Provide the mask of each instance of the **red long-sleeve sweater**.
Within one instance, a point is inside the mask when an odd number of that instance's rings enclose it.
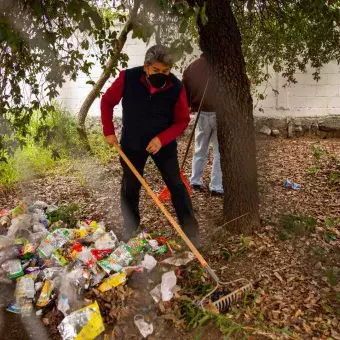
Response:
[[[119,103],[122,98],[125,84],[125,71],[121,71],[118,77],[102,97],[101,102],[101,116],[103,128],[103,132],[105,136],[111,135],[115,134],[115,130],[113,120],[114,107],[119,104]],[[174,123],[169,128],[162,132],[157,136],[160,140],[163,147],[177,138],[184,132],[188,125],[190,120],[190,117],[186,93],[184,86],[174,108]],[[145,74],[141,77],[141,81],[148,87],[150,94],[152,94],[158,91],[162,91],[172,86],[171,80],[163,89],[157,89],[151,86],[147,80]]]

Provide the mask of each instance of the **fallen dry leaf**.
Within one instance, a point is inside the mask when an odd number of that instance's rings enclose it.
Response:
[[[279,273],[278,272],[274,272],[274,274],[282,283],[283,281],[283,280]]]

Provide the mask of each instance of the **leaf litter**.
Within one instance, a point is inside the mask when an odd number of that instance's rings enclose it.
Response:
[[[258,142],[258,164],[262,228],[250,237],[230,235],[227,228],[211,236],[222,220],[222,198],[209,197],[208,189],[193,195],[193,205],[200,224],[202,238],[205,243],[203,253],[213,268],[221,268],[217,273],[226,281],[244,277],[255,283],[255,292],[232,307],[225,316],[215,317],[209,314],[201,315],[188,301],[207,293],[213,287],[208,278],[194,261],[180,272],[183,290],[178,292],[171,304],[161,303],[156,307],[147,289],[139,291],[140,283],[123,286],[117,293],[122,304],[106,318],[115,320],[115,335],[117,339],[138,339],[140,335],[133,325],[133,315],[140,314],[141,310],[150,314],[145,321],[154,323],[154,332],[149,339],[175,339],[179,337],[193,339],[193,334],[201,333],[204,339],[223,339],[223,334],[235,339],[241,338],[246,334],[251,339],[278,339],[282,338],[303,339],[339,339],[340,327],[339,319],[340,307],[339,267],[340,253],[339,233],[340,187],[336,180],[340,156],[340,142],[336,140],[300,140],[267,140]],[[121,223],[119,204],[120,167],[116,158],[105,168],[91,159],[74,165],[68,172],[35,179],[22,185],[11,192],[0,193],[0,207],[7,208],[15,206],[24,198],[33,198],[51,203],[74,204],[79,205],[78,213],[91,219],[102,220],[110,227],[119,232]],[[141,201],[142,224],[150,231],[175,239],[176,235],[142,190]],[[153,163],[148,163],[145,178],[158,193],[164,185]],[[283,186],[286,177],[302,185],[303,189],[299,191],[289,190]],[[203,182],[208,183],[212,160],[210,156]],[[145,277],[145,289],[155,285],[152,279]],[[316,146],[322,151],[316,158],[313,150]],[[184,145],[180,142],[179,158],[183,155]],[[316,220],[315,227],[309,218]],[[85,181],[79,180],[80,172]],[[185,176],[191,176],[188,168]],[[284,219],[294,222],[283,223]]]

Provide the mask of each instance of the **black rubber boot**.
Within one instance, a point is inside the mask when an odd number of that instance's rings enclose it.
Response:
[[[201,240],[199,232],[197,225],[192,225],[188,226],[188,225],[183,227],[183,230],[193,244],[197,249],[200,249],[202,247],[201,242]]]

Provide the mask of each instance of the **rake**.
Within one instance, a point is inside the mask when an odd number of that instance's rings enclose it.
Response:
[[[181,178],[186,187],[187,190],[190,196],[192,195],[192,191],[188,180],[185,176],[184,173],[184,169],[189,151],[195,132],[196,127],[201,113],[202,104],[205,97],[206,92],[209,82],[209,78],[208,78],[202,97],[200,103],[197,114],[192,131],[189,138],[186,149],[184,157],[180,168],[180,172]],[[170,191],[166,186],[160,193],[158,196],[159,200],[162,202],[168,201],[171,197]]]
[[[217,290],[228,284],[233,283],[229,282],[225,283],[221,281],[200,253],[187,236],[179,225],[174,218],[152,190],[148,184],[145,180],[140,174],[125,154],[117,143],[114,143],[114,147],[120,156],[134,174],[146,191],[151,197],[157,206],[162,212],[170,223],[174,228],[182,239],[193,253],[198,260],[202,266],[216,283],[215,289],[204,297],[201,301],[200,305],[204,310],[204,305],[207,298]],[[212,303],[217,309],[221,311],[226,305],[230,304],[240,297],[238,296],[248,291],[252,288],[251,284],[248,280],[246,285],[223,297]],[[245,279],[238,279],[233,282],[244,280]]]

